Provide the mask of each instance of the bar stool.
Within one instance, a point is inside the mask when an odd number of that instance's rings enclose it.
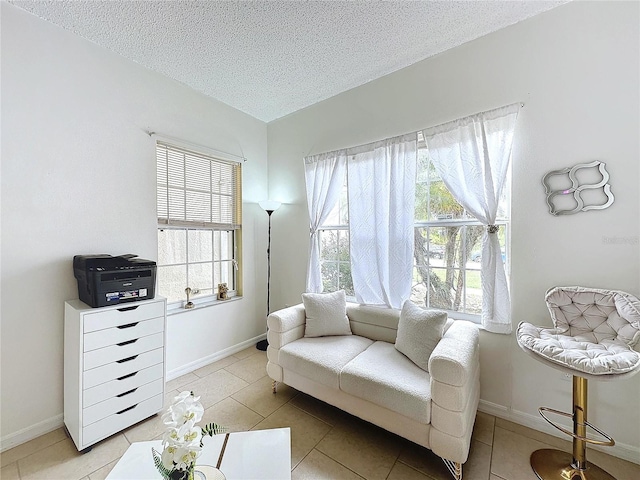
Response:
[[[573,438],[573,450],[572,454],[553,449],[544,449],[533,452],[530,458],[532,469],[540,480],[571,480],[616,479],[596,465],[586,463],[586,444],[612,446],[615,442],[611,437],[587,421],[587,402],[588,380],[608,381],[631,377],[640,370],[640,354],[631,348],[640,340],[640,300],[626,292],[578,287],[554,287],[546,293],[545,299],[553,321],[554,328],[539,327],[525,322],[520,323],[517,330],[517,343],[527,354],[547,365],[573,375],[573,410],[571,414],[541,406],[538,411],[544,419],[556,428]],[[569,431],[548,418],[546,412],[572,418],[573,431]],[[587,426],[601,435],[603,439],[587,438]]]

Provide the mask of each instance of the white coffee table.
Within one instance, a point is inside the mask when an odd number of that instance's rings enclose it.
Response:
[[[225,475],[227,480],[291,480],[290,428],[285,428],[231,433],[224,452],[220,469]],[[158,453],[162,451],[162,441],[149,441],[147,442],[136,442],[131,445],[106,478],[110,480],[158,480],[162,478],[154,465],[151,449],[155,448]],[[225,434],[221,434],[205,438],[205,446],[195,465],[205,465],[216,466],[223,445]]]

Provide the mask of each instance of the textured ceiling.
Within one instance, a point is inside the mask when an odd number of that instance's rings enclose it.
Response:
[[[562,4],[568,0],[466,1],[211,1],[195,0],[153,1],[93,1],[67,0],[47,1],[9,0],[13,4],[151,69],[165,75],[266,122],[278,118],[444,51]]]

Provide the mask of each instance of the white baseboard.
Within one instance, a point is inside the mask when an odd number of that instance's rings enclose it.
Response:
[[[184,365],[167,372],[166,376],[167,376],[166,380],[169,381],[203,367],[243,350],[251,346],[253,346],[260,341],[266,339],[266,334],[263,334],[215,353]]]
[[[559,431],[548,423],[542,417],[510,409],[500,405],[482,400],[480,400],[478,410],[529,428],[566,440],[570,440],[568,436]],[[611,447],[605,447],[593,445],[589,445],[588,448],[598,450],[602,452],[628,461],[633,463],[640,464],[640,448],[616,441],[615,445]],[[570,431],[573,429],[573,425],[559,423],[565,428]]]
[[[5,436],[0,439],[0,451],[3,452],[14,447],[55,430],[63,426],[63,414],[59,414],[55,416]]]
[[[64,418],[62,413],[55,416],[0,438],[0,453],[7,450],[64,426]],[[266,333],[228,348],[216,353],[167,372],[167,381],[171,380],[185,374],[231,355],[247,348],[266,338]]]

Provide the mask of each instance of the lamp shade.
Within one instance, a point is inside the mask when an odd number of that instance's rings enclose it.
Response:
[[[274,211],[278,209],[281,205],[281,202],[276,201],[272,200],[264,200],[259,202],[260,207],[264,210],[267,211]]]

